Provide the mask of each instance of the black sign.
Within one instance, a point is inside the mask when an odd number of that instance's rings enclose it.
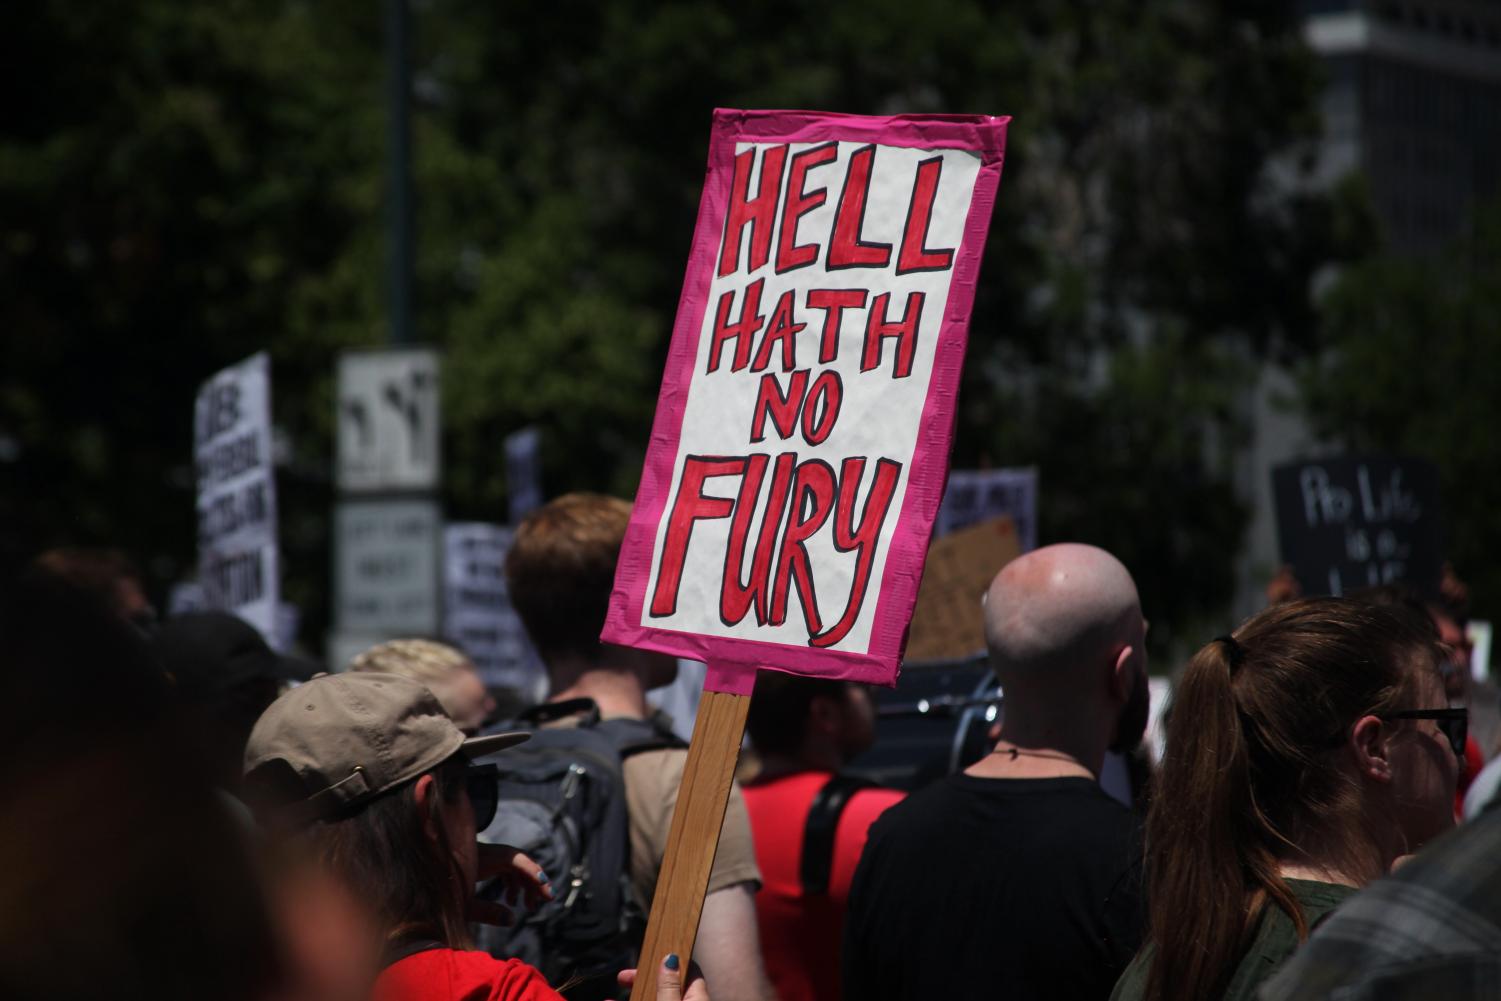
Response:
[[[1305,595],[1345,594],[1362,588],[1393,583],[1404,583],[1426,596],[1436,596],[1442,564],[1438,470],[1426,460],[1375,455],[1293,463],[1273,469],[1273,484],[1282,560],[1291,565]]]

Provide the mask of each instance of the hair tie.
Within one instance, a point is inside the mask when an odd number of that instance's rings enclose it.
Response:
[[[1243,649],[1231,635],[1227,634],[1215,637],[1213,641],[1223,644],[1226,652],[1232,674],[1240,666],[1243,658]]]

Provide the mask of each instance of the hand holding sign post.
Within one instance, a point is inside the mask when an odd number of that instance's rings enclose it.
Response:
[[[691,948],[757,667],[823,677],[894,684],[935,514],[942,496],[969,316],[1003,154],[1006,120],[980,116],[874,117],[721,110],[715,116],[706,183],[642,480],[623,547],[603,640],[705,661],[710,669],[646,938],[634,998],[652,996],[655,957]]]

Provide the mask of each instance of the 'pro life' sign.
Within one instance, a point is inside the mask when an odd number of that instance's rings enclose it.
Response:
[[[1429,596],[1436,595],[1442,566],[1439,485],[1437,469],[1425,460],[1370,454],[1288,464],[1273,469],[1273,485],[1283,562],[1292,566],[1304,594],[1341,595],[1360,588],[1402,582]]]

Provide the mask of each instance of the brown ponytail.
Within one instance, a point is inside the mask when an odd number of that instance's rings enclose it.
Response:
[[[1338,740],[1361,715],[1393,708],[1414,693],[1419,669],[1434,670],[1434,647],[1420,625],[1405,614],[1334,597],[1275,605],[1199,650],[1187,667],[1173,697],[1165,750],[1147,826],[1148,931],[1153,950],[1144,996],[1153,1001],[1197,1001],[1222,995],[1269,904],[1287,913],[1301,939],[1307,935],[1307,920],[1280,871],[1280,862],[1297,857],[1300,844],[1346,840],[1357,825],[1355,791],[1337,764]]]

